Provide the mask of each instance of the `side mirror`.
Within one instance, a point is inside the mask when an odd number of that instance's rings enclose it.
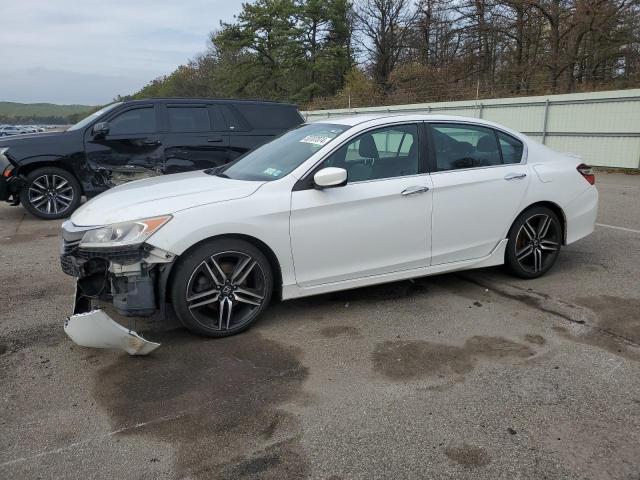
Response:
[[[347,181],[347,172],[344,168],[328,167],[322,169],[315,173],[314,180],[315,185],[320,188],[325,188],[336,187],[346,185]]]
[[[104,135],[108,134],[110,130],[110,126],[108,122],[99,122],[94,125],[92,131],[93,135],[96,136]]]

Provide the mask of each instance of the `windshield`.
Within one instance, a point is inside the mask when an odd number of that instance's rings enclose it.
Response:
[[[227,178],[241,180],[264,181],[271,181],[284,177],[308,159],[321,148],[350,127],[345,125],[320,123],[299,126],[287,132],[268,143],[252,151],[230,164],[220,169],[208,172]]]
[[[81,129],[87,126],[93,121],[107,112],[118,106],[122,104],[122,102],[116,102],[105,107],[91,114],[79,122],[69,128],[68,127],[68,131],[72,131]]]

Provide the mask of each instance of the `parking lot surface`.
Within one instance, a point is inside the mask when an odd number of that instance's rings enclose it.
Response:
[[[62,323],[71,310],[73,279],[61,273],[58,263],[59,223],[31,219],[23,209],[0,205],[0,297],[3,301],[0,328],[0,478],[254,478],[373,479],[377,478],[570,479],[639,479],[640,468],[640,175],[598,174],[601,210],[595,234],[563,249],[557,264],[544,278],[528,281],[512,278],[498,268],[431,277],[274,304],[250,331],[228,339],[208,340],[188,334],[174,322],[139,321],[137,327],[148,338],[164,344],[149,357],[131,358],[124,353],[76,347],[63,333]]]

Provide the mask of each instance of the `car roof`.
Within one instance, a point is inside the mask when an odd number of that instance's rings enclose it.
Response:
[[[169,102],[184,103],[223,103],[246,104],[258,104],[279,105],[297,108],[297,106],[293,104],[267,100],[245,99],[208,98],[176,97],[160,97],[156,98],[150,98],[127,100],[122,103],[126,104],[147,103],[151,102],[154,103],[165,103]]]
[[[346,125],[353,126],[366,122],[372,122],[385,119],[394,120],[398,119],[403,120],[428,121],[447,121],[445,122],[456,121],[471,122],[479,124],[484,124],[494,126],[499,125],[492,122],[475,117],[458,116],[454,115],[428,114],[395,113],[373,114],[360,114],[344,116],[333,116],[312,121],[315,123],[325,123]]]

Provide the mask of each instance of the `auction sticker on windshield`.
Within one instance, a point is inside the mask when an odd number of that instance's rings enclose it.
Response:
[[[319,136],[313,135],[309,135],[300,140],[300,143],[306,143],[323,146],[325,145],[333,139],[333,137]]]

